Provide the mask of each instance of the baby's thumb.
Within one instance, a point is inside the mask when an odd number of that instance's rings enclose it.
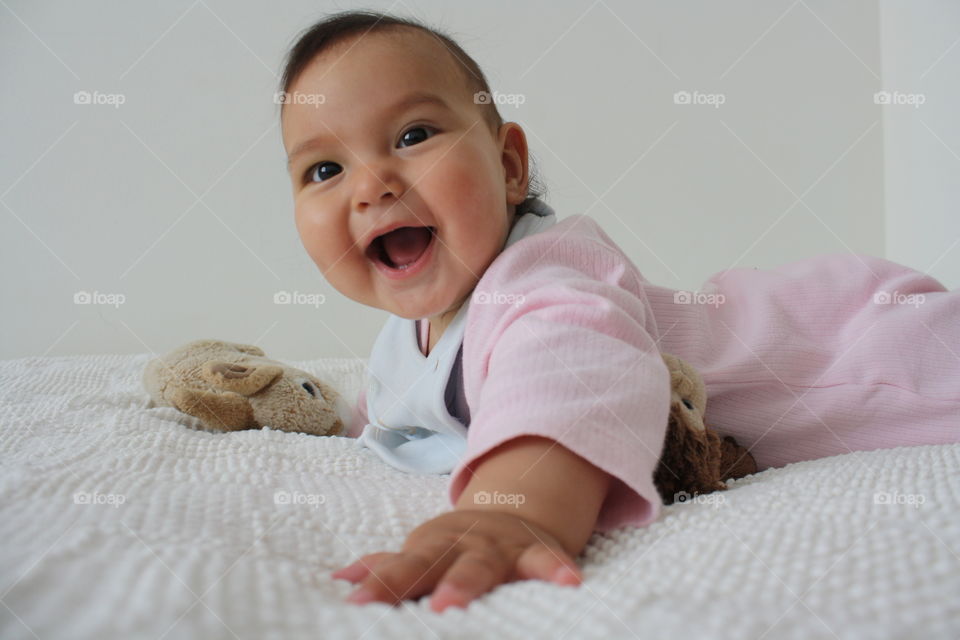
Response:
[[[542,543],[537,543],[528,547],[517,560],[516,567],[516,572],[518,579],[539,579],[563,585],[578,585],[582,580],[582,576],[576,563],[562,548],[552,547]]]

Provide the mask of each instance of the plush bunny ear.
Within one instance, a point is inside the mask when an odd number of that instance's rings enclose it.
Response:
[[[234,392],[244,396],[251,396],[267,387],[283,374],[283,368],[273,365],[246,365],[221,361],[211,361],[204,364],[201,374],[205,381],[216,389]]]
[[[223,431],[241,430],[255,427],[254,414],[249,400],[245,397],[233,392],[221,393],[189,388],[179,388],[174,390],[171,398],[173,406],[180,411],[200,419],[208,429]]]
[[[739,478],[756,473],[758,469],[756,462],[749,450],[738,443],[734,437],[728,435],[723,438],[720,468],[722,479],[726,480]]]
[[[263,350],[256,346],[239,343],[227,342],[222,343],[245,354],[256,356],[266,356]]]
[[[664,504],[672,504],[679,494],[692,495],[726,489],[719,477],[720,442],[716,433],[705,427],[703,420],[706,399],[702,380],[695,368],[678,357],[667,353],[660,353],[670,374],[671,394],[671,404],[666,436],[654,478],[655,484]]]

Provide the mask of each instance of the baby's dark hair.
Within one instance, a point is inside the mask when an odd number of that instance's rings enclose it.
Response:
[[[300,33],[287,54],[280,83],[280,91],[286,94],[312,60],[338,43],[357,35],[364,35],[371,32],[407,29],[415,29],[433,36],[445,47],[455,62],[472,94],[483,93],[490,98],[491,92],[485,76],[477,63],[449,36],[413,18],[404,18],[374,11],[345,11],[329,15]],[[530,173],[526,200],[517,206],[516,216],[526,212],[531,202],[543,195],[545,190],[534,167],[533,158],[530,153],[529,163]],[[504,122],[493,98],[489,100],[479,103],[486,122],[495,135]]]

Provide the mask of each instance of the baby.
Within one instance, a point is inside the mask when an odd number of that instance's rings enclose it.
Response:
[[[649,283],[611,238],[589,217],[575,214],[559,221],[531,184],[526,137],[519,124],[502,121],[479,66],[454,41],[424,25],[380,14],[349,12],[329,17],[304,33],[289,53],[283,76],[282,130],[294,195],[296,225],[303,245],[328,282],[353,300],[391,313],[369,356],[368,387],[361,393],[351,434],[396,468],[418,473],[450,473],[450,510],[414,528],[399,551],[372,553],[332,574],[358,584],[349,601],[395,603],[429,594],[432,610],[465,605],[504,582],[529,578],[576,586],[583,578],[575,560],[593,532],[652,523],[662,507],[652,479],[665,436],[670,398],[669,375],[659,353],[674,353],[701,371],[709,393],[707,423],[749,447],[761,468],[857,450],[960,441],[960,297],[926,275],[882,259],[851,254],[819,256],[769,270],[731,269],[710,278],[707,292],[682,292]]]

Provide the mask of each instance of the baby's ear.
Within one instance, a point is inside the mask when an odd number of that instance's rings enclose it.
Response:
[[[505,187],[507,203],[511,205],[518,205],[526,199],[528,190],[529,181],[528,148],[525,134],[519,124],[512,122],[502,124],[499,136],[499,142],[505,177]]]

